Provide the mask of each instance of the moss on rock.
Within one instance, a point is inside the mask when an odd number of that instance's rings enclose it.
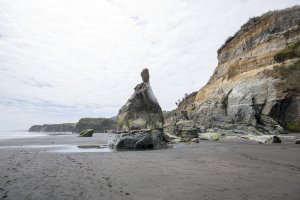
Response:
[[[287,125],[287,129],[292,132],[299,132],[300,134],[300,122],[298,121],[291,121],[293,122],[288,122]]]

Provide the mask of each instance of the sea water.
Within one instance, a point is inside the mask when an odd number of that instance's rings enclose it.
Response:
[[[34,132],[18,131],[4,131],[0,132],[0,140],[9,139],[23,138],[40,137],[46,136],[49,134],[45,133],[39,132]]]

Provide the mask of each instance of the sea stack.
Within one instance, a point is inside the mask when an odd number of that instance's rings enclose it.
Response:
[[[141,71],[142,82],[135,87],[133,95],[128,100],[124,106],[120,109],[117,117],[117,121],[118,131],[121,133],[118,138],[115,142],[115,147],[118,149],[146,149],[161,148],[164,144],[164,135],[163,128],[164,120],[162,110],[152,90],[149,79],[150,79],[149,70],[146,68]]]

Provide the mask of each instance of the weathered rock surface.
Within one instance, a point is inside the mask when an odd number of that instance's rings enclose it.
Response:
[[[149,73],[148,69],[144,69],[141,74],[143,82],[137,85],[134,90],[134,93],[124,106],[120,110],[117,119],[118,130],[122,132],[127,132],[126,134],[122,134],[116,142],[115,147],[122,149],[129,149],[152,148],[159,148],[163,146],[164,142],[164,135],[163,126],[164,120],[162,111],[160,106],[157,100],[152,91],[149,80]]]
[[[81,131],[79,135],[81,137],[92,137],[94,132],[93,129],[87,129],[82,131]]]
[[[241,138],[248,139],[252,141],[254,141],[261,144],[268,144],[277,143],[281,143],[281,139],[277,136],[273,135],[258,135],[248,134],[244,134],[246,135],[241,135]]]
[[[161,108],[156,98],[153,93],[151,86],[149,82],[149,77],[148,69],[143,69],[142,75],[147,76],[142,79],[148,82],[143,82],[137,85],[134,90],[134,93],[124,106],[120,110],[117,119],[118,129],[124,131],[134,130],[149,129],[153,129],[162,128],[164,120]]]
[[[199,135],[199,139],[202,140],[219,140],[219,139],[222,135],[222,134],[215,132],[208,132],[204,133],[200,133]]]
[[[111,131],[116,130],[117,126],[116,127],[116,123],[114,120],[105,118],[81,118],[76,125],[75,130],[75,132],[79,133],[80,132],[86,129],[92,129],[97,133],[102,133]]]
[[[62,124],[50,124],[38,125],[34,125],[29,128],[29,132],[74,132],[76,124],[77,123],[64,123]]]
[[[164,144],[163,139],[164,141],[163,135],[161,130],[140,130],[142,131],[138,131],[126,133],[121,133],[117,138],[115,142],[115,148],[118,149],[156,149],[160,148],[165,145]]]
[[[167,120],[169,123],[165,129],[173,131],[177,136],[192,134],[195,130],[199,132],[206,132],[206,129],[215,128],[232,131],[236,133],[271,134],[275,134],[284,133],[288,130],[293,131],[300,131],[300,28],[300,6],[287,9],[268,13],[259,17],[251,18],[233,37],[229,38],[223,46],[218,51],[218,65],[208,83],[197,92],[186,96],[179,104],[175,114]],[[183,128],[182,124],[190,124]]]
[[[280,143],[281,143],[281,139],[277,136],[272,136],[272,137],[268,139],[263,143],[265,144]]]
[[[183,141],[181,137],[176,136],[172,134],[167,133],[163,133],[165,134],[165,140],[170,143],[177,143]]]

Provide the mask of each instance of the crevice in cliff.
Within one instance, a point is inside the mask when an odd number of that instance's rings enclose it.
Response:
[[[221,101],[222,109],[224,109],[225,114],[227,117],[228,113],[227,115],[228,111],[228,100],[229,96],[232,91],[232,88]]]

